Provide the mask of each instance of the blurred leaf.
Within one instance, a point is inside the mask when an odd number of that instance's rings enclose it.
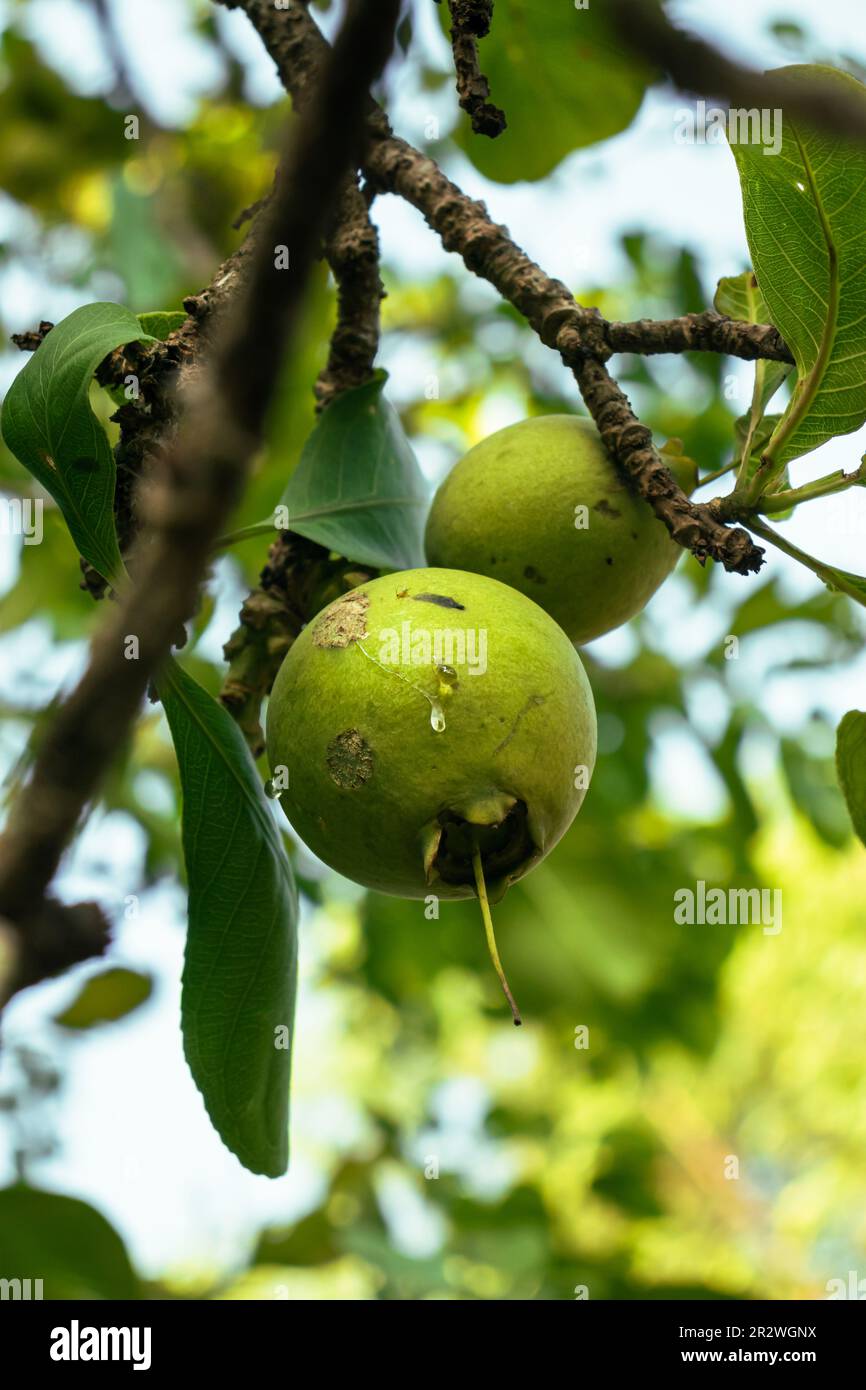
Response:
[[[798,378],[789,405],[768,447],[776,463],[775,478],[785,464],[838,435],[856,430],[866,419],[866,375],[854,364],[866,354],[866,328],[861,289],[864,261],[861,231],[866,214],[866,154],[860,149],[806,126],[785,110],[779,156],[766,158],[767,148],[760,141],[731,144],[740,175],[746,231],[756,275],[773,322],[793,352]],[[866,88],[847,74],[813,64],[779,69],[776,75],[791,84],[824,82],[829,97],[836,92],[866,108]]]
[[[0,1189],[0,1270],[4,1279],[42,1279],[44,1299],[62,1301],[85,1299],[132,1300],[140,1297],[138,1282],[121,1238],[100,1213],[83,1201],[21,1185]]]
[[[68,88],[59,74],[42,62],[35,47],[10,27],[3,33],[1,54],[4,79],[0,88],[0,187],[10,196],[35,208],[54,221],[74,208],[77,183],[84,174],[122,163],[129,149],[123,138],[123,114],[114,110],[101,98],[79,96]]]
[[[69,1030],[86,1030],[101,1024],[115,1021],[131,1013],[149,998],[152,992],[153,982],[149,975],[118,967],[107,970],[85,982],[73,1002],[53,1019],[56,1024]]]
[[[853,710],[845,714],[837,730],[836,760],[839,781],[851,818],[854,829],[861,841],[866,845],[866,713]]]
[[[775,38],[794,47],[802,47],[806,40],[807,35],[801,25],[791,20],[774,20],[768,27]]]
[[[0,635],[36,618],[49,625],[52,635],[59,640],[84,637],[93,606],[91,599],[67,579],[77,568],[77,552],[60,511],[49,502],[43,509],[43,535],[40,545],[22,544],[20,551],[20,570],[17,582],[11,590],[3,595],[0,605]],[[60,575],[66,576],[66,583],[57,582]]]
[[[78,550],[106,579],[118,579],[123,569],[115,532],[113,509],[115,479],[114,459],[106,434],[90,407],[89,388],[96,367],[112,349],[143,337],[137,318],[120,304],[96,303],[80,307],[54,327],[15,379],[5,399],[2,415],[2,435],[8,447],[59,504]]]
[[[126,300],[133,307],[162,300],[177,288],[183,270],[175,241],[169,239],[157,220],[155,198],[134,192],[130,189],[124,177],[119,173],[112,181],[112,217],[108,236],[107,255],[113,271],[120,275],[126,287]],[[180,315],[181,323],[187,315]]]
[[[820,837],[835,849],[842,849],[851,837],[850,824],[836,778],[832,759],[811,756],[796,739],[782,739],[781,744],[782,764],[794,804],[808,817]]]
[[[354,561],[381,568],[406,569],[423,565],[423,528],[427,491],[418,465],[395,411],[383,396],[386,374],[380,371],[371,382],[342,394],[325,411],[306,442],[299,465],[291,477],[280,502],[288,507],[290,529]]]
[[[633,1215],[643,1218],[660,1216],[664,1212],[657,1195],[655,1169],[663,1150],[657,1136],[648,1126],[636,1124],[619,1127],[605,1136],[597,1174],[592,1185],[593,1191]]]
[[[211,1120],[226,1145],[251,1172],[280,1176],[288,1164],[288,1104],[297,971],[297,898],[290,865],[257,772],[241,733],[224,708],[207,694],[173,661],[158,683],[177,754],[183,793],[183,841],[189,887],[189,920],[183,979],[182,1020],[185,1054]],[[287,1030],[288,1045],[281,1045],[281,1030]]]
[[[468,118],[462,112],[454,138],[484,177],[506,183],[544,178],[570,152],[610,137],[628,126],[640,107],[651,73],[619,45],[600,7],[577,10],[567,2],[538,4],[528,0],[513,0],[496,8],[490,33],[479,45],[480,65],[490,84],[492,100],[506,112],[507,129],[494,140],[474,135]],[[445,3],[439,7],[441,27],[450,35],[450,18]]]

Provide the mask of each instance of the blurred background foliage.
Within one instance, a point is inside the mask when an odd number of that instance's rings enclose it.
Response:
[[[305,898],[290,1175],[274,1185],[240,1172],[207,1125],[182,1065],[176,990],[183,934],[177,776],[159,708],[147,711],[66,871],[64,894],[94,893],[116,909],[114,958],[32,992],[7,1011],[0,1071],[8,1186],[0,1194],[0,1276],[45,1276],[47,1296],[410,1299],[597,1298],[821,1298],[827,1279],[866,1269],[866,1083],[862,1063],[866,859],[852,835],[832,770],[833,725],[862,672],[863,619],[846,600],[775,560],[748,583],[683,559],[677,574],[640,619],[585,654],[599,712],[600,760],[586,805],[566,841],[498,907],[499,946],[526,1021],[519,1034],[509,1027],[473,904],[444,904],[440,921],[426,921],[422,905],[362,894],[293,847]],[[159,106],[156,70],[167,52],[156,7],[150,51],[130,69],[129,8],[77,0],[4,4],[0,45],[1,339],[96,298],[120,300],[138,311],[176,308],[239,242],[234,219],[269,187],[283,104],[223,14],[202,2],[182,5],[183,40],[201,77],[168,116]],[[578,409],[573,382],[512,311],[433,245],[425,269],[409,265],[384,227],[384,361],[404,424],[432,481],[484,432],[525,414]],[[649,79],[596,35],[578,76],[560,33],[566,8],[522,5],[490,44],[493,95],[514,122],[513,142],[477,149],[457,111],[441,39],[421,0],[403,22],[396,104],[430,125],[429,150],[497,208],[498,186],[550,175],[574,149],[629,125]],[[76,552],[48,500],[41,546],[2,536],[0,747],[9,795],[51,701],[80,668],[99,610],[79,587]],[[676,435],[706,473],[729,461],[743,369],[712,355],[686,359],[619,359],[617,373],[659,441]],[[570,286],[609,317],[670,316],[709,305],[716,276],[744,264],[709,265],[696,244],[679,244],[675,214],[667,232],[622,221],[616,276],[600,280],[587,263]],[[313,421],[312,383],[326,355],[335,295],[321,270],[238,525],[258,520],[273,507]],[[265,556],[258,538],[218,563],[184,660],[214,694],[223,672],[220,647]],[[675,924],[674,892],[702,880],[713,886],[782,889],[783,930]],[[762,13],[763,32],[793,56],[829,56],[798,21]],[[91,25],[105,70],[58,60],[63,24]],[[607,124],[589,130],[568,99],[610,92]],[[541,70],[550,82],[544,141],[525,85]],[[32,494],[34,484],[3,451],[0,484],[8,495]],[[141,1119],[123,1123],[123,1094],[141,1091]],[[0,358],[5,387],[22,363],[11,347]],[[124,140],[124,114],[140,113],[140,139]],[[183,1249],[169,1233],[183,1206]],[[112,404],[93,390],[106,422]]]

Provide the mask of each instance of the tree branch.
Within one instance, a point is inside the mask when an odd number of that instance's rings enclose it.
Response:
[[[238,624],[223,648],[228,666],[219,697],[238,724],[254,756],[258,757],[264,748],[260,709],[289,647],[311,616],[330,599],[370,577],[370,573],[344,561],[331,561],[327,549],[288,533],[281,533],[272,543],[258,584],[243,603]],[[385,293],[379,274],[379,237],[369,215],[369,206],[354,169],[347,175],[323,248],[337,286],[337,317],[330,343],[328,360],[314,385],[318,411],[324,410],[339,394],[370,379],[378,349],[380,326],[380,303]],[[319,78],[328,47],[323,43],[318,53],[305,54],[286,71],[285,82],[296,111],[306,110]]]
[[[370,379],[378,349],[380,328],[380,302],[386,296],[379,272],[379,245],[377,232],[370,218],[368,206],[353,171],[346,183],[325,244],[325,256],[334,276],[337,288],[337,319],[331,338],[328,360],[315,385],[318,411],[324,409],[335,396]]]
[[[0,913],[31,944],[46,908],[44,895],[80,816],[130,728],[150,678],[171,650],[179,627],[193,610],[214,542],[240,494],[260,439],[288,337],[297,319],[303,292],[346,169],[356,167],[364,150],[364,95],[390,55],[399,0],[354,0],[309,108],[298,118],[277,188],[257,235],[248,273],[219,325],[208,361],[186,382],[181,427],[157,458],[140,506],[144,528],[135,550],[135,583],[111,609],[94,642],[88,667],[78,686],[60,706],[37,755],[29,781],[15,801],[0,847]],[[290,249],[291,271],[276,269],[274,250],[283,244]],[[138,660],[125,659],[128,635],[139,638]],[[3,986],[6,995],[21,984],[20,972]]]
[[[447,250],[459,253],[470,271],[489,281],[526,319],[545,344],[555,350],[592,393],[586,404],[594,414],[603,395],[610,404],[610,390],[616,390],[617,427],[606,426],[606,441],[617,464],[681,545],[686,543],[700,561],[712,557],[729,570],[745,574],[760,568],[763,552],[743,530],[723,527],[707,505],[691,503],[653,448],[622,393],[601,365],[613,351],[606,342],[606,323],[597,310],[580,306],[563,282],[551,278],[514,243],[506,229],[490,220],[485,204],[471,199],[449,180],[433,160],[394,135],[383,110],[370,98],[366,115],[370,139],[364,166],[369,183],[377,190],[397,193],[419,210]],[[245,11],[262,38],[288,90],[302,89],[311,79],[329,46],[303,3],[294,0],[289,9],[276,11],[267,0],[222,0]],[[601,374],[588,370],[588,359],[593,359]],[[664,491],[659,484],[664,470],[668,476]],[[644,482],[640,483],[640,472],[649,469]]]
[[[559,352],[564,363],[571,368],[612,455],[639,494],[644,496],[676,541],[690,549],[701,562],[710,557],[732,572],[747,573],[760,569],[763,552],[742,529],[729,530],[712,515],[707,504],[691,503],[653,447],[649,431],[636,420],[625,397],[602,365],[611,350],[607,340],[608,327],[597,311],[579,306],[562,283],[547,276],[511,239],[505,229],[491,222],[483,204],[468,199],[445,176],[432,161],[396,137],[374,140],[366,164],[379,186],[399,193],[416,206],[439,234],[446,249],[459,252],[470,270],[486,279],[523,314],[545,344]],[[611,423],[610,410],[603,418],[603,407],[615,405],[615,427]]]

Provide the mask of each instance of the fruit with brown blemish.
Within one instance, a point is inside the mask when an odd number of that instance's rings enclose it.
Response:
[[[577,644],[583,644],[621,625],[641,610],[671,572],[682,552],[644,500],[634,495],[619,476],[592,420],[568,415],[534,417],[493,433],[469,451],[456,465],[437,491],[427,525],[426,548],[428,563],[472,571],[504,581],[539,603]],[[694,490],[696,467],[671,440],[662,452],[665,461],[686,493]]]
[[[289,782],[279,801],[297,834],[320,859],[347,877],[378,891],[411,898],[479,896],[494,960],[499,972],[486,898],[495,900],[553,849],[578,812],[595,761],[596,725],[592,694],[578,654],[557,624],[531,600],[495,579],[443,569],[422,569],[378,578],[339,598],[308,624],[287,655],[274,684],[267,716],[267,749],[271,770],[287,769]]]

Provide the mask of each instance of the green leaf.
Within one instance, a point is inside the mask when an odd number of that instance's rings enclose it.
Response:
[[[189,920],[182,993],[182,1024],[185,1054],[209,1115],[222,1140],[249,1170],[275,1177],[286,1171],[288,1160],[288,1106],[297,963],[297,897],[289,860],[254,764],[242,736],[228,712],[172,661],[158,684],[178,758],[183,798],[182,834],[189,887]]]
[[[845,714],[838,727],[836,746],[836,761],[838,778],[856,834],[866,845],[866,713],[853,709]]]
[[[161,341],[165,340],[185,322],[188,317],[184,311],[173,311],[152,311],[137,315],[138,321],[145,335]]]
[[[507,129],[493,140],[473,133],[469,117],[461,112],[454,138],[478,170],[490,179],[506,183],[544,178],[572,151],[606,139],[626,128],[638,111],[652,73],[619,45],[600,6],[577,11],[569,1],[513,0],[496,8],[490,34],[479,43],[480,68],[489,79],[491,100],[506,113]],[[450,18],[445,3],[438,7],[443,28],[450,36]]]
[[[123,568],[116,538],[113,513],[115,465],[109,442],[89,403],[89,384],[100,361],[115,348],[143,337],[136,315],[120,305],[97,303],[81,307],[55,326],[12,383],[2,410],[2,434],[8,447],[58,503],[80,554],[106,579],[116,581]]]
[[[107,1022],[113,1022],[135,1010],[151,996],[153,986],[151,976],[122,968],[111,968],[87,980],[72,1003],[53,1019],[56,1024],[70,1030],[85,1030]]]
[[[794,804],[808,817],[819,836],[833,848],[842,849],[850,841],[851,829],[830,758],[814,756],[796,738],[783,738],[780,743],[781,763]]]
[[[0,1189],[0,1277],[7,1279],[43,1279],[42,1297],[47,1300],[111,1299],[129,1300],[141,1297],[138,1281],[120,1236],[99,1212],[83,1201],[21,1185]]]
[[[752,323],[766,323],[771,322],[768,308],[759,287],[753,271],[745,271],[738,275],[719,278],[714,298],[714,308],[719,313],[736,320]]]
[[[358,563],[384,568],[405,569],[423,565],[423,523],[428,491],[397,414],[383,394],[387,374],[379,372],[371,382],[342,394],[324,412],[305,444],[301,458],[280,501],[288,508],[288,528]]]
[[[790,402],[765,452],[773,462],[766,481],[770,485],[787,463],[835,437],[858,429],[866,419],[866,326],[862,290],[866,256],[863,228],[866,217],[866,150],[809,128],[786,111],[783,118],[781,150],[775,156],[761,143],[732,144],[741,182],[746,231],[755,272],[772,321],[793,351],[798,379]],[[777,75],[792,85],[824,83],[831,98],[836,90],[866,107],[866,88],[849,75],[827,67],[800,65],[778,70]]]

